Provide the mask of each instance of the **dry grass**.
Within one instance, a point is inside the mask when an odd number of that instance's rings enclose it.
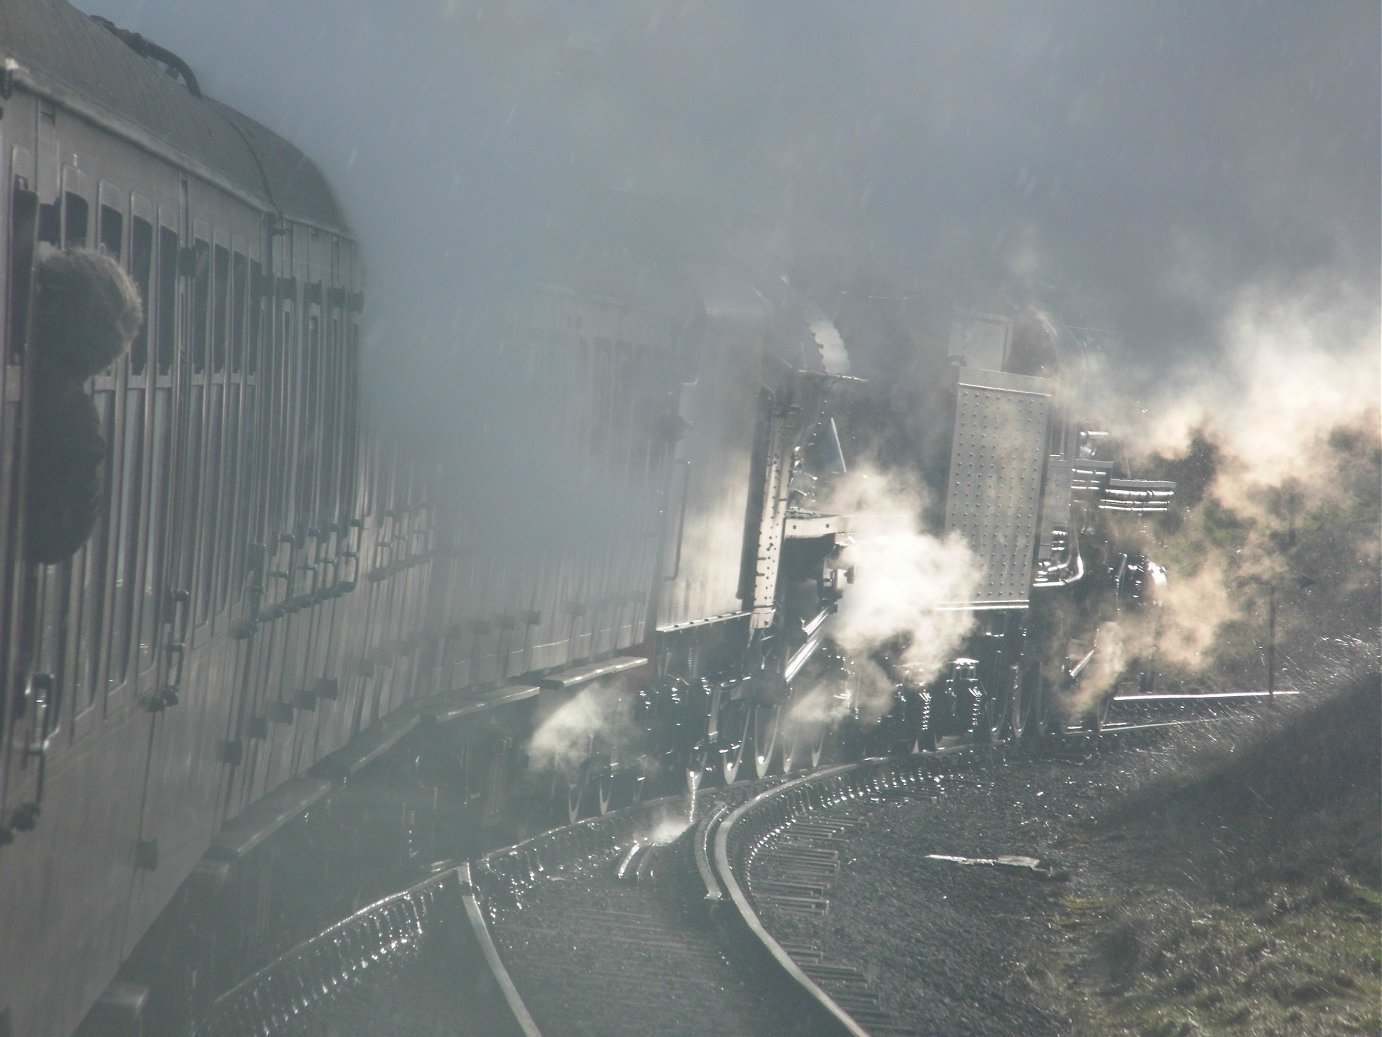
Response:
[[[1106,895],[1067,900],[1064,921],[1071,955],[1063,995],[1085,1000],[1085,1032],[1176,1037],[1195,1034],[1310,1037],[1382,1033],[1382,689],[1375,649],[1355,653],[1329,676],[1333,691],[1321,691],[1251,722],[1197,734],[1165,758],[1176,763],[1098,820],[1091,830],[1088,850],[1109,860],[1113,876]]]

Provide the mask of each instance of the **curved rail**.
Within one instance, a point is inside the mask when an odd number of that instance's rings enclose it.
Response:
[[[512,1022],[512,1032],[519,1037],[541,1037],[541,1033],[518,992],[492,940],[479,900],[479,891],[472,882],[471,867],[468,861],[458,868],[463,909],[473,937],[492,976],[496,983],[507,1010],[506,1022]]]
[[[860,797],[900,792],[930,782],[938,774],[952,774],[985,765],[1011,751],[1009,744],[955,746],[903,757],[877,757],[821,770],[773,787],[742,804],[717,826],[714,836],[714,871],[740,923],[787,982],[795,985],[815,1008],[814,1024],[819,1032],[864,1037],[870,1034],[852,1014],[823,989],[763,925],[755,908],[753,895],[740,883],[735,870],[749,860],[775,835],[814,812]]]
[[[248,1034],[271,1036],[287,1028],[293,1021],[388,963],[395,963],[415,957],[430,929],[454,915],[461,877],[457,869],[451,868],[360,910],[300,944],[217,999],[195,1030],[196,1037],[243,1037]]]
[[[869,1031],[811,977],[811,963],[799,964],[758,919],[754,895],[735,875],[775,836],[812,813],[864,797],[901,794],[1031,748],[1028,743],[955,744],[915,755],[871,758],[775,782],[754,795],[749,785],[703,791],[697,797],[699,820],[687,819],[684,799],[654,801],[568,827],[554,829],[519,844],[443,870],[344,919],[289,952],[218,999],[199,1023],[197,1037],[279,1033],[323,1002],[333,1000],[387,962],[402,963],[415,957],[437,926],[459,926],[467,932],[467,968],[484,969],[497,996],[487,1000],[494,1033],[540,1037],[539,1028],[523,1002],[490,935],[487,919],[507,900],[518,900],[550,869],[571,860],[608,855],[662,827],[676,813],[689,829],[690,876],[702,901],[756,949],[767,970],[800,993],[808,1004],[799,1022],[811,1033],[868,1037]],[[1070,743],[1123,742],[1157,734],[1186,720],[1066,733]]]
[[[776,797],[796,792],[814,783],[853,771],[861,765],[856,764],[832,768],[777,786],[743,804],[718,825],[715,832],[714,863],[718,881],[735,907],[740,920],[779,968],[817,1006],[824,1022],[833,1023],[833,1031],[853,1037],[869,1037],[868,1033],[802,970],[776,939],[770,934],[759,919],[747,893],[740,885],[731,864],[730,843],[736,824],[763,808],[764,803]]]

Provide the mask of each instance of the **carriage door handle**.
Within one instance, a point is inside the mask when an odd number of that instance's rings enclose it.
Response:
[[[169,620],[170,628],[176,632],[175,636],[185,641],[188,620],[190,612],[190,591],[185,589],[170,590],[167,594],[167,606],[171,613]]]
[[[183,589],[168,592],[168,604],[172,612],[170,619],[170,639],[163,647],[169,659],[168,681],[156,690],[147,703],[148,709],[155,713],[178,704],[181,686],[183,679],[186,654],[186,631],[190,610],[190,591]],[[171,640],[180,636],[183,640]]]
[[[16,831],[32,831],[37,825],[43,801],[47,753],[60,721],[61,691],[52,674],[31,672],[15,704],[16,719],[26,716],[32,708],[27,735],[23,744],[24,754],[38,758],[33,800],[18,805],[5,824],[0,824],[0,844],[11,841]]]
[[[61,696],[60,689],[51,673],[30,673],[17,711],[22,717],[31,707],[33,711],[30,721],[28,738],[25,745],[25,752],[29,755],[41,757],[45,756],[56,730],[60,718]]]

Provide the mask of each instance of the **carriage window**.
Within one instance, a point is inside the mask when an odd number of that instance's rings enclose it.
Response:
[[[116,606],[112,616],[112,630],[106,680],[113,686],[123,682],[129,672],[134,646],[134,634],[137,627],[137,613],[140,603],[139,557],[140,515],[144,475],[143,464],[144,400],[145,388],[128,388],[125,394],[126,404],[122,442],[115,445],[122,458],[113,511],[116,524],[114,577]],[[137,239],[137,223],[132,239]]]
[[[206,481],[211,472],[203,452],[208,424],[206,420],[206,383],[204,379],[193,379],[185,395],[191,417],[187,422],[181,445],[188,459],[188,475],[180,491],[183,495],[180,512],[175,515],[180,525],[175,531],[180,543],[175,572],[178,586],[196,593],[195,583],[197,572],[198,549],[207,545],[199,544],[198,533],[206,490]],[[193,616],[195,622],[200,623],[201,616]]]
[[[317,439],[320,429],[322,351],[320,317],[313,311],[308,316],[304,354],[303,375],[298,404],[301,408],[298,438],[299,498],[310,510],[316,506],[314,488],[319,455],[319,444]],[[316,515],[309,510],[314,520]]]
[[[130,371],[137,376],[143,374],[146,368],[148,353],[148,328],[150,319],[149,306],[153,259],[153,231],[150,223],[135,216],[131,222],[131,272],[145,307],[145,314],[130,351]]]
[[[225,457],[219,537],[221,542],[218,554],[216,612],[223,610],[233,594],[238,599],[243,579],[244,566],[239,562],[244,545],[244,536],[238,521],[242,513],[241,500],[250,496],[251,461],[243,439],[242,417],[245,405],[245,395],[250,391],[238,379],[231,379],[226,386],[225,428],[223,435]]]
[[[67,248],[81,248],[87,245],[88,239],[89,203],[80,195],[69,191],[64,193],[64,212],[63,245]]]
[[[27,190],[27,182],[21,177],[15,177],[13,187],[11,233],[10,326],[10,360],[17,363],[23,356],[29,300],[31,294],[36,226],[39,206],[36,193]]]
[[[157,358],[159,373],[166,374],[171,371],[177,348],[176,328],[177,271],[179,248],[179,240],[176,231],[161,226],[159,240],[158,271]]]
[[[103,685],[100,663],[102,641],[106,632],[104,603],[107,572],[106,562],[110,544],[111,520],[109,515],[104,515],[96,523],[83,551],[78,554],[74,568],[81,582],[78,613],[76,682],[78,687],[78,709],[84,709],[93,705],[98,689]],[[103,439],[111,442],[114,424],[114,392],[96,391],[93,401]],[[102,475],[101,500],[109,500],[111,489],[111,473],[107,469]]]
[[[232,273],[232,286],[230,316],[230,346],[231,350],[230,365],[232,371],[237,372],[241,371],[245,340],[245,310],[247,294],[247,259],[242,253],[236,252],[233,254]]]
[[[206,241],[197,238],[194,245],[195,267],[193,290],[193,302],[191,355],[194,371],[200,372],[205,370],[208,348],[208,323],[211,290],[210,247]]]
[[[282,292],[279,337],[273,347],[268,374],[274,387],[272,396],[267,404],[273,411],[274,434],[270,440],[273,457],[270,467],[272,483],[266,499],[267,508],[266,521],[269,528],[277,530],[285,527],[290,515],[288,508],[292,495],[290,485],[291,476],[290,443],[296,429],[292,422],[296,403],[293,399],[292,373],[296,366],[295,322],[293,309],[295,288],[291,283],[280,282]]]
[[[356,483],[358,459],[356,443],[357,429],[358,370],[359,331],[358,326],[352,318],[346,326],[345,354],[343,360],[343,405],[340,444],[342,452],[339,476],[339,490],[343,516],[349,516],[355,510]]]
[[[233,593],[239,599],[249,572],[250,560],[243,555],[253,537],[255,515],[259,514],[259,503],[264,495],[265,479],[260,455],[259,424],[263,419],[259,409],[260,403],[259,387],[253,382],[247,380],[241,389],[241,416],[239,422],[240,441],[235,448],[236,465],[239,470],[240,487],[234,499],[235,525],[232,536],[234,545],[244,560],[237,563],[232,570],[234,582]]]
[[[339,336],[340,323],[337,311],[333,308],[325,319],[325,347],[322,354],[322,364],[316,390],[322,400],[317,419],[320,430],[319,464],[316,475],[319,515],[319,521],[328,524],[335,523],[338,504],[336,497],[336,466],[338,462],[338,439],[340,423],[340,410],[343,400],[340,383],[340,366],[342,351]]]
[[[45,243],[57,246],[61,243],[61,210],[57,203],[40,205],[38,229],[38,239]]]
[[[265,292],[261,265],[256,261],[251,260],[250,266],[251,305],[249,317],[248,338],[246,346],[245,369],[249,374],[257,373],[262,335]]]
[[[116,208],[102,204],[100,208],[99,227],[100,247],[109,255],[118,260],[122,257],[123,233],[123,215]]]
[[[209,388],[205,425],[205,453],[202,460],[203,478],[201,492],[196,505],[200,521],[193,523],[193,528],[201,527],[196,536],[201,563],[196,581],[199,592],[197,612],[199,624],[214,615],[213,607],[217,557],[225,550],[218,532],[222,494],[221,482],[225,468],[222,452],[224,385],[215,381]]]
[[[171,505],[164,492],[169,483],[171,454],[168,449],[172,426],[172,389],[163,385],[151,391],[150,400],[152,413],[148,444],[149,464],[149,489],[146,519],[139,534],[142,538],[143,556],[138,592],[141,597],[138,620],[138,671],[144,673],[157,660],[158,628],[162,613],[162,593],[165,565],[163,552],[159,550],[164,534],[165,520]]]
[[[229,250],[217,244],[214,249],[213,258],[213,289],[212,312],[213,317],[212,360],[214,371],[224,371],[226,360],[228,320],[227,308],[230,273]]]

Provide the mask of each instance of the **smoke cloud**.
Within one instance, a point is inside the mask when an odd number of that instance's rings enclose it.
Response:
[[[746,252],[783,261],[829,254],[843,271],[868,272],[908,294],[969,306],[1001,287],[1105,324],[1148,371],[1213,347],[1220,320],[1246,285],[1324,275],[1376,297],[1379,280],[1379,6],[1367,0],[1304,5],[1285,0],[1228,0],[1210,5],[1090,5],[1082,0],[985,0],[965,5],[737,3],[726,0],[604,0],[578,5],[526,0],[439,0],[384,8],[371,0],[301,0],[290,8],[263,0],[82,0],[82,6],[161,42],[191,62],[206,89],[304,146],[336,185],[370,249],[374,340],[387,356],[446,337],[460,289],[513,269],[531,270],[552,254],[608,231],[591,193],[701,201],[694,215],[654,203],[643,212],[642,243],[708,236],[714,262]]]
[[[1216,453],[1214,483],[1204,497],[1259,528],[1221,560],[1228,574],[1274,564],[1268,534],[1338,493],[1349,458],[1373,464],[1366,448],[1340,450],[1340,434],[1375,439],[1382,210],[1382,11],[1374,1],[1227,0],[1213,4],[1090,4],[1082,0],[988,0],[960,5],[602,0],[578,6],[530,0],[440,0],[385,8],[371,0],[202,0],[82,0],[80,5],[175,50],[195,68],[205,90],[294,140],[325,169],[362,237],[370,269],[367,377],[375,414],[400,416],[445,450],[484,457],[534,409],[489,328],[467,325],[470,302],[499,280],[561,280],[610,237],[639,254],[835,271],[838,286],[869,284],[869,297],[818,298],[864,371],[872,367],[838,309],[887,309],[901,328],[924,326],[918,307],[981,306],[998,293],[1098,325],[1120,346],[1111,364],[1154,419],[1142,428],[1173,459],[1195,429]],[[1172,570],[1172,588],[1209,587],[1206,558],[1225,540],[1221,524],[1175,550],[1194,554]],[[1352,521],[1337,572],[1376,571],[1376,530]],[[910,564],[932,595],[950,572],[945,546],[927,545]],[[548,464],[524,477],[541,499],[564,500]],[[496,481],[460,487],[482,505]],[[877,571],[861,538],[859,571]],[[879,349],[909,348],[889,330]],[[438,378],[438,353],[459,358]],[[1197,502],[1190,526],[1211,514]]]

